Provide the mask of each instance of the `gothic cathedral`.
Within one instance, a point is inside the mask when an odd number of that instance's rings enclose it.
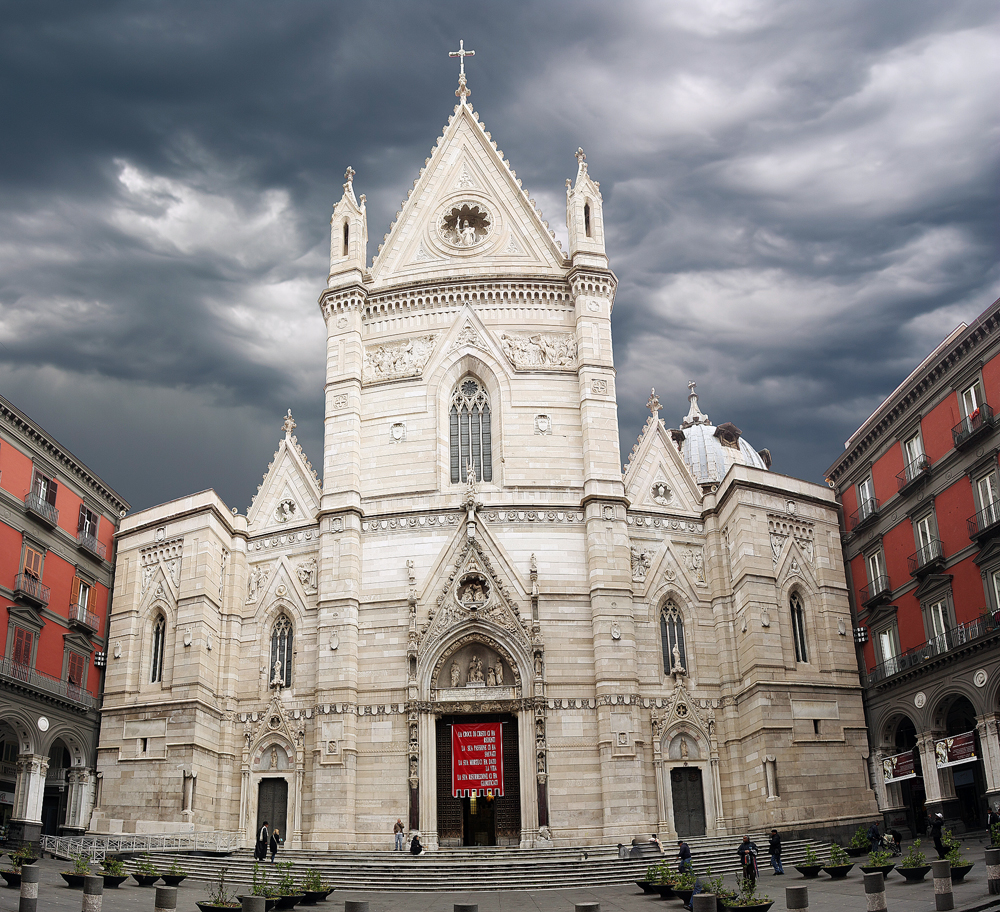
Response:
[[[298,445],[290,412],[276,454],[245,517],[208,491],[130,515],[120,527],[93,831],[241,830],[249,846],[261,820],[280,828],[290,848],[388,847],[397,816],[431,848],[467,845],[539,846],[625,842],[635,835],[720,835],[774,827],[800,833],[842,830],[877,812],[868,784],[867,744],[834,496],[827,488],[769,472],[770,454],[753,449],[733,423],[712,424],[691,385],[688,415],[668,430],[657,399],[624,473],[621,468],[611,330],[616,281],[606,256],[601,194],[582,151],[565,195],[569,250],[564,252],[468,101],[463,77],[455,110],[370,266],[364,196],[356,197],[351,169],[332,217],[330,273],[318,303],[326,325],[325,434],[321,478]]]

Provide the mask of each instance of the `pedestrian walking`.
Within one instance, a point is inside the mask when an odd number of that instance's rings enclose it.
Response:
[[[256,860],[261,861],[265,860],[268,849],[270,835],[268,827],[268,823],[265,819],[258,833],[254,851],[254,856]]]
[[[275,827],[271,835],[269,846],[270,847],[271,863],[273,864],[275,860],[275,857],[279,847],[283,842],[277,827]]]
[[[692,858],[690,847],[682,840],[678,840],[678,873],[693,873]]]
[[[404,836],[405,828],[400,818],[399,817],[393,827],[394,839],[394,851],[403,851],[404,847]]]
[[[931,835],[933,837],[935,849],[938,854],[938,858],[942,859],[946,857],[947,851],[942,840],[942,832],[944,821],[942,813],[935,813],[932,818]]]
[[[744,881],[749,880],[750,889],[753,890],[755,886],[758,874],[757,857],[759,851],[757,846],[750,839],[749,835],[744,835],[741,843],[737,850],[737,854],[740,860],[742,868],[742,874]]]
[[[781,839],[776,829],[772,829],[769,839],[769,847],[770,863],[774,871],[773,876],[783,875],[784,873],[781,859],[782,851]]]

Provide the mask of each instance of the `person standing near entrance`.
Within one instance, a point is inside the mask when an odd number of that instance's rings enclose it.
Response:
[[[268,828],[268,823],[265,819],[258,833],[255,847],[254,856],[256,860],[261,861],[265,860],[267,854],[270,835]]]
[[[400,817],[398,818],[393,828],[395,845],[394,846],[394,851],[403,851],[404,847],[404,835],[405,829]]]
[[[750,839],[749,835],[744,835],[742,842],[737,851],[742,867],[742,873],[744,880],[749,880],[750,890],[754,889],[758,873],[757,862],[758,848]]]
[[[271,835],[269,844],[272,864],[274,863],[276,854],[280,845],[282,842],[278,828],[276,826]]]
[[[772,829],[769,839],[769,848],[770,862],[774,871],[774,876],[780,875],[784,874],[781,858],[782,850],[781,839],[776,829]]]
[[[942,813],[935,813],[932,820],[931,833],[939,859],[944,859],[947,853],[942,840],[942,832],[944,820]]]

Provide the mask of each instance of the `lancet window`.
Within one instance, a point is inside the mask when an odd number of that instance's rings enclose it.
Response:
[[[277,619],[272,630],[270,657],[270,681],[273,686],[290,687],[291,681],[293,646],[293,630],[291,622],[287,616],[282,614]]]
[[[805,633],[805,619],[804,606],[801,598],[798,593],[792,593],[789,601],[796,662],[808,662]]]
[[[492,448],[490,403],[487,392],[475,378],[468,377],[460,382],[453,393],[450,410],[450,458],[452,483],[466,482],[468,466],[473,465],[477,480],[492,482]]]
[[[679,670],[686,671],[686,663],[685,642],[682,616],[679,610],[672,600],[668,600],[664,605],[660,617],[661,639],[664,673],[669,675],[672,671]]]
[[[166,623],[163,614],[158,614],[152,628],[150,679],[150,683],[157,683],[162,681]]]

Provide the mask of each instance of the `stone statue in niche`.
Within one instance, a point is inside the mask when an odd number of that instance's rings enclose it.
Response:
[[[498,659],[495,669],[496,686],[503,686],[504,682],[504,675],[502,659]]]
[[[418,775],[418,761],[416,757],[411,757],[409,763],[409,774],[411,778],[416,778]]]
[[[251,571],[248,578],[248,596],[247,601],[252,602],[256,601],[267,578],[267,573],[260,565],[256,565]]]
[[[653,484],[651,494],[654,501],[661,505],[667,505],[672,499],[673,493],[667,484],[663,482],[657,482]]]
[[[450,671],[450,681],[452,687],[458,687],[460,684],[461,669],[457,661],[453,661]]]
[[[273,666],[273,676],[270,685],[279,687],[283,685],[283,677],[280,659],[276,659]]]
[[[477,239],[476,230],[472,227],[467,219],[465,219],[461,231],[462,246],[470,247],[475,245]]]
[[[677,643],[675,643],[672,648],[672,661],[671,674],[676,675],[686,675],[686,671],[682,663],[679,647]]]
[[[469,667],[467,678],[467,684],[484,684],[484,677],[482,663],[477,654],[472,656]]]
[[[278,768],[278,757],[276,747],[272,747],[270,755],[270,766],[269,768],[273,770]]]
[[[294,518],[298,508],[293,500],[286,498],[281,501],[276,508],[274,516],[277,522],[284,523]]]
[[[540,653],[536,653],[534,657],[534,669],[536,677],[541,677],[543,672],[543,666],[542,657]]]
[[[486,603],[489,596],[489,586],[485,578],[478,574],[471,574],[462,579],[459,585],[457,594],[459,602],[466,607],[477,607]]]
[[[680,740],[680,757],[683,761],[689,759],[689,751],[686,739],[682,736]]]
[[[487,667],[486,679],[486,683],[488,687],[496,687],[496,675],[494,667],[491,665]]]

